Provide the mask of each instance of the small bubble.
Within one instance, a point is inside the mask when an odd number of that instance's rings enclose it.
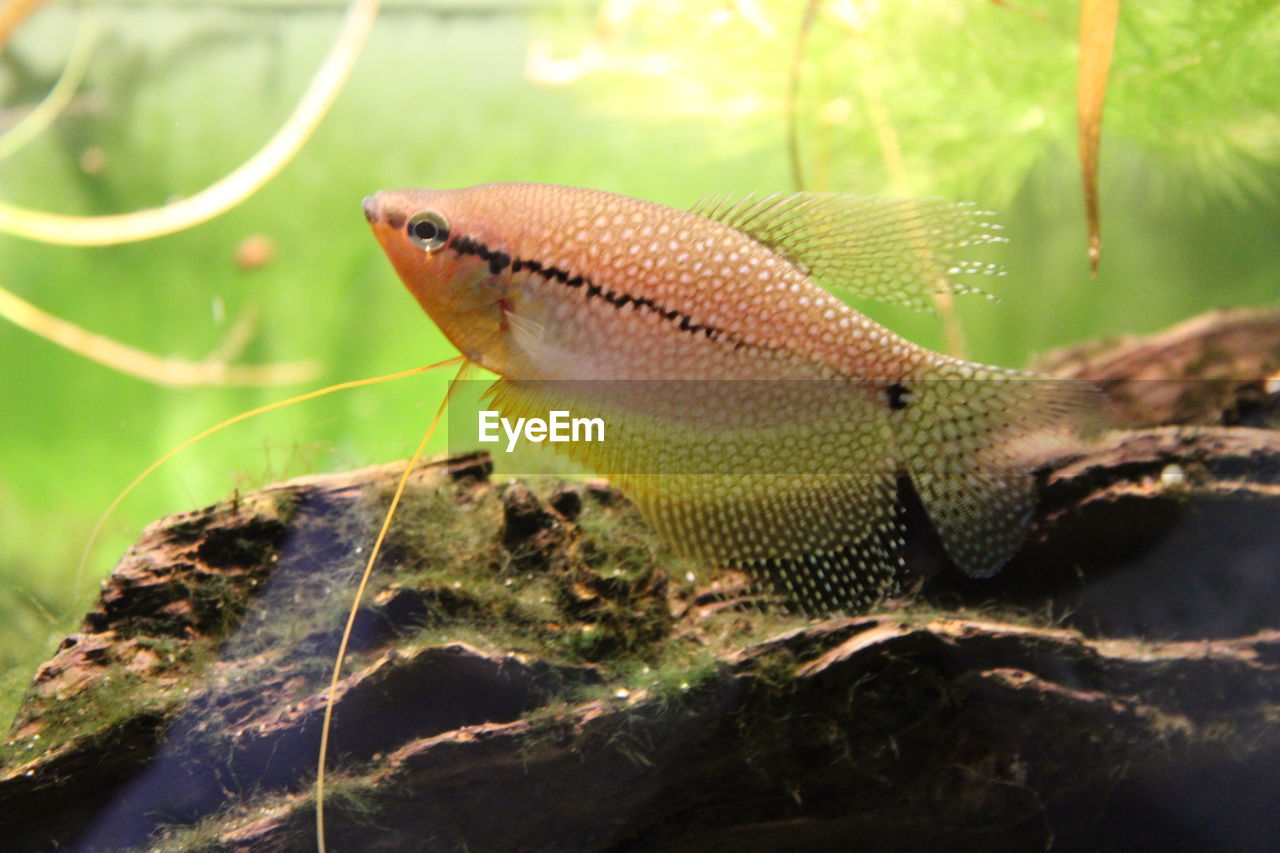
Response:
[[[1180,488],[1186,486],[1186,474],[1184,469],[1179,465],[1175,464],[1171,464],[1164,467],[1160,474],[1160,484],[1166,488]]]

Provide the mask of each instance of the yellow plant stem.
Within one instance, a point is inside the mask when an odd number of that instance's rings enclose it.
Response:
[[[57,81],[42,101],[0,137],[0,160],[11,156],[46,130],[70,103],[86,72],[97,36],[98,27],[93,0],[89,0],[67,60]]]
[[[181,452],[204,439],[231,426],[261,414],[340,391],[402,378],[465,362],[460,355],[446,360],[425,366],[376,377],[347,381],[251,409],[204,430],[181,443],[164,454],[133,479],[113,500],[95,525],[83,550],[77,571],[77,586],[92,549],[106,523],[119,505],[152,473]]]
[[[424,435],[401,475],[362,574],[350,608],[336,657],[325,701],[315,787],[317,849],[322,853],[326,851],[324,816],[324,793],[329,741],[336,694],[353,629],[360,605],[394,515],[403,495],[410,476],[436,429],[459,382],[464,376],[470,363],[461,357],[457,357],[461,363]]]
[[[319,366],[314,360],[258,365],[234,365],[217,358],[202,362],[193,362],[157,356],[94,333],[41,309],[0,286],[0,316],[29,331],[78,354],[118,371],[155,384],[178,387],[218,385],[227,386],[257,386],[291,384],[309,380],[317,374]]]
[[[0,232],[53,244],[87,246],[116,244],[154,238],[196,225],[237,205],[274,177],[295,155],[321,121],[344,84],[361,51],[380,6],[380,0],[353,0],[346,14],[341,32],[291,115],[273,137],[256,154],[229,175],[191,197],[161,207],[124,214],[86,217],[60,215],[31,210],[0,202]]]

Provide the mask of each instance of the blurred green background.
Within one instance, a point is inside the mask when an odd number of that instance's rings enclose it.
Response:
[[[358,202],[373,189],[402,186],[450,187],[497,180],[533,180],[597,187],[685,207],[707,193],[793,188],[786,146],[786,95],[804,3],[784,0],[528,3],[455,1],[389,3],[348,85],[310,143],[276,180],[233,212],[186,232],[133,245],[85,249],[50,246],[0,235],[0,284],[50,312],[142,349],[198,361],[218,346],[237,314],[256,309],[255,336],[240,361],[320,360],[324,374],[304,387],[170,390],[121,375],[5,323],[0,324],[0,661],[4,720],[36,666],[76,624],[119,554],[147,521],[285,476],[401,459],[412,450],[441,397],[446,375],[419,377],[341,394],[265,416],[198,445],[151,478],[116,514],[83,575],[75,565],[93,523],[121,487],[162,452],[209,425],[247,408],[326,384],[413,367],[449,356],[452,350],[403,289],[367,231]],[[961,298],[959,311],[971,358],[1015,366],[1054,346],[1099,336],[1149,332],[1210,308],[1280,302],[1280,11],[1267,2],[1124,4],[1102,136],[1103,252],[1100,277],[1089,280],[1075,135],[1078,5],[1064,2],[840,2],[819,3],[801,69],[796,109],[802,166],[809,188],[963,198],[999,212],[1011,244],[983,248],[1009,275],[982,283],[1002,301]],[[340,2],[103,1],[98,4],[102,31],[86,82],[68,113],[37,141],[0,163],[0,199],[40,210],[85,214],[126,212],[196,192],[249,157],[288,115],[341,24]],[[49,88],[65,61],[81,6],[50,1],[22,24],[0,58],[0,133]],[[867,306],[870,313],[928,347],[942,346],[938,317]],[[271,240],[275,259],[259,269],[238,268],[236,247],[253,234]]]

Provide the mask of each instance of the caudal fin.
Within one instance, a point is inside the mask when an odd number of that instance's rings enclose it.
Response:
[[[1039,463],[1080,450],[1101,425],[1102,395],[1085,383],[947,360],[913,383],[900,383],[894,432],[902,457],[919,496],[948,553],[958,568],[973,577],[989,577],[997,573],[1021,548],[1036,501],[1033,472]]]

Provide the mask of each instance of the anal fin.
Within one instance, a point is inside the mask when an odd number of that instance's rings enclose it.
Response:
[[[843,612],[864,608],[892,589],[901,573],[903,539],[896,497],[898,468],[886,407],[860,383],[819,381],[595,382],[520,382],[501,380],[491,400],[507,417],[543,415],[551,407],[605,420],[606,441],[561,445],[572,459],[613,479],[675,550],[711,565],[738,567],[769,584],[808,614]]]

